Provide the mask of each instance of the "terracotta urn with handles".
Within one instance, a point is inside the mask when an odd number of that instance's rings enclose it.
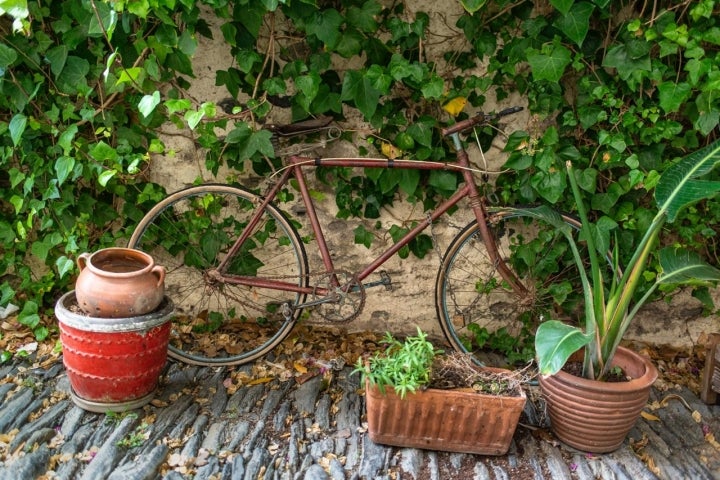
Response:
[[[79,307],[89,316],[107,318],[124,318],[144,315],[154,311],[164,299],[164,288],[165,268],[155,264],[153,257],[144,252],[128,248],[114,247],[99,250],[94,253],[84,253],[78,256],[77,262],[80,272],[76,284],[75,293]]]

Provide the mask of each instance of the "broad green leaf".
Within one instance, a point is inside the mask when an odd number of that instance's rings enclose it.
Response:
[[[429,180],[429,184],[441,191],[448,192],[453,192],[457,187],[457,178],[455,174],[451,172],[441,171],[437,170],[433,170],[430,174]]]
[[[661,108],[667,113],[677,112],[682,104],[689,98],[692,90],[689,84],[682,82],[676,83],[669,81],[658,85],[659,98]]]
[[[531,53],[527,55],[527,59],[531,67],[533,77],[536,81],[545,80],[554,83],[559,82],[566,68],[571,62],[571,54],[570,50],[559,44],[557,44],[545,51],[545,48],[542,53]]]
[[[440,99],[444,92],[444,82],[442,78],[435,74],[433,74],[428,81],[427,79],[421,88],[422,96],[426,99],[431,100],[435,100]]]
[[[341,97],[342,100],[352,100],[360,111],[363,113],[366,119],[371,119],[377,108],[381,92],[372,86],[372,82],[362,73],[358,71],[347,71],[344,78],[343,83]]]
[[[73,170],[75,166],[75,158],[70,156],[63,155],[57,158],[55,162],[55,169],[58,185],[62,185],[69,176]]]
[[[409,126],[406,131],[418,144],[428,147],[432,146],[432,137],[434,125],[434,120],[432,119],[423,118],[418,120]]]
[[[484,7],[488,0],[459,0],[463,7],[468,13],[473,14],[479,10]]]
[[[363,32],[370,33],[377,31],[378,25],[376,18],[382,11],[382,6],[374,0],[370,0],[362,3],[361,7],[352,6],[348,8],[346,18],[349,24],[354,26]]]
[[[627,44],[621,44],[609,49],[603,61],[603,67],[615,68],[621,79],[628,80],[635,72],[648,72],[651,68],[650,55],[637,56]]]
[[[5,69],[12,64],[17,60],[17,52],[12,48],[3,43],[0,43],[0,72]]]
[[[587,2],[580,2],[574,4],[567,13],[560,17],[554,22],[554,26],[561,31],[576,44],[581,47],[584,40],[589,30],[590,19],[595,7],[591,4]]]
[[[314,12],[312,19],[306,25],[307,34],[314,35],[324,43],[325,43],[330,50],[334,50],[340,38],[343,23],[344,19],[336,9],[328,8]]]
[[[18,315],[18,322],[32,329],[38,326],[40,322],[40,318],[38,314],[38,306],[36,302],[32,301],[27,301],[24,305],[21,311]]]
[[[319,74],[316,72],[309,72],[311,73],[295,79],[295,83],[299,93],[296,97],[296,99],[305,111],[310,111],[310,105],[317,95],[321,81]]]
[[[127,68],[121,70],[115,85],[119,85],[123,83],[137,83],[139,78],[144,72],[142,68],[138,67],[133,67]]]
[[[93,146],[90,150],[90,155],[96,160],[100,162],[110,160],[108,161],[113,161],[118,158],[118,153],[114,148],[103,141],[99,141],[98,143]]]
[[[83,93],[87,88],[87,77],[90,70],[90,64],[86,59],[75,56],[68,56],[64,67],[57,79],[58,84],[63,92],[71,94],[78,93]]]
[[[655,200],[660,210],[659,214],[667,213],[668,222],[673,222],[681,209],[704,199],[714,197],[720,189],[720,182],[700,179],[714,169],[720,162],[720,139],[702,149],[697,150],[669,168],[663,173],[655,189]]]
[[[176,113],[182,111],[188,110],[191,106],[190,100],[184,99],[171,99],[164,102],[164,104],[170,114]]]
[[[138,104],[138,108],[141,114],[145,117],[150,116],[157,106],[161,103],[160,92],[156,90],[152,95],[144,95]]]
[[[185,113],[184,117],[190,129],[194,130],[196,126],[200,123],[204,117],[204,113],[201,109],[200,111],[189,111]]]
[[[401,172],[401,176],[399,184],[400,188],[408,195],[414,195],[419,184],[420,178],[420,173],[418,170],[404,169]]]
[[[663,284],[682,283],[686,283],[695,281],[720,282],[720,270],[706,263],[697,253],[690,251],[677,249],[673,247],[667,247],[660,250],[659,255],[660,263],[662,267],[662,271],[658,278],[658,282]]]
[[[10,136],[14,146],[16,146],[19,144],[27,125],[27,117],[19,112],[18,114],[14,115],[10,121],[8,128],[10,132]]]
[[[373,234],[366,229],[361,223],[354,230],[354,240],[356,244],[363,244],[366,248],[370,248],[372,244],[374,238]]]
[[[567,15],[574,3],[574,0],[550,0],[551,5],[564,15]]]
[[[69,155],[73,147],[72,143],[74,139],[78,132],[78,127],[76,124],[72,124],[60,134],[58,138],[58,143],[63,149],[63,155]]]
[[[88,36],[93,37],[100,37],[107,34],[108,41],[112,41],[112,36],[114,32],[117,21],[117,14],[113,8],[106,2],[97,2],[93,7],[95,14],[90,16],[90,20],[88,26]]]
[[[535,341],[535,348],[538,362],[539,372],[543,375],[552,375],[558,372],[568,360],[571,355],[586,345],[592,340],[592,336],[586,334],[581,330],[576,327],[568,325],[556,320],[549,320],[540,324],[537,330]]]
[[[65,45],[60,45],[50,49],[46,53],[45,59],[49,63],[51,71],[54,75],[56,79],[62,71],[65,66],[68,56],[68,47]]]
[[[109,169],[111,170],[104,170],[98,177],[98,183],[104,187],[105,187],[110,180],[117,174],[117,170],[113,169]]]

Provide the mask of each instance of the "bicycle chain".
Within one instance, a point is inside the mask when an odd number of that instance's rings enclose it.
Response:
[[[319,314],[332,323],[337,324],[345,324],[350,322],[357,318],[364,308],[366,296],[362,283],[358,282],[356,276],[351,276],[348,272],[342,271],[329,272],[331,273],[324,272],[314,273],[310,272],[304,275],[305,279],[309,282],[310,278],[328,276],[333,274],[337,275],[339,274],[349,276],[359,290],[360,297],[360,301],[353,314],[339,319],[334,319],[328,318],[324,313]],[[224,293],[234,299],[238,304],[262,314],[266,313],[264,309],[253,303],[247,302],[228,292]],[[264,277],[271,280],[281,280],[294,279],[299,278],[295,275],[277,275]],[[338,303],[342,296],[337,301],[319,302],[315,305],[305,305],[310,306],[323,305],[323,303]],[[293,315],[294,305],[289,305],[290,311],[287,317]],[[347,285],[347,283],[339,287],[341,288]],[[347,295],[351,293],[347,292],[342,295]],[[289,301],[284,303],[289,304]]]

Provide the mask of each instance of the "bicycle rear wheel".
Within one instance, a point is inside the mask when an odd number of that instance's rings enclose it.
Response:
[[[306,295],[266,288],[242,286],[222,281],[212,274],[246,226],[261,199],[250,191],[226,185],[203,185],[185,189],[172,194],[152,208],[137,226],[129,242],[129,247],[145,251],[166,269],[165,288],[176,307],[168,355],[185,362],[200,365],[235,365],[249,362],[269,352],[289,334],[302,310],[292,308],[289,318],[283,312],[283,304],[293,307],[303,302]],[[258,224],[247,241],[229,263],[227,274],[279,279],[300,286],[307,286],[308,263],[303,244],[297,230],[278,208],[271,204],[266,207]]]
[[[538,219],[513,210],[501,210],[493,213],[488,222],[488,227],[497,244],[499,256],[515,274],[528,291],[523,294],[516,293],[502,277],[490,258],[476,221],[469,224],[451,242],[438,272],[435,289],[436,310],[443,332],[453,348],[473,354],[478,363],[486,363],[489,352],[502,353],[510,363],[530,360],[534,354],[533,334],[541,319],[558,319],[574,322],[582,312],[582,289],[579,273],[566,239],[558,230]],[[578,231],[580,224],[576,219],[562,214],[563,221]]]

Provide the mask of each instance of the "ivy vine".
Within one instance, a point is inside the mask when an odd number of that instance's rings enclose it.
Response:
[[[504,203],[548,203],[572,212],[563,163],[573,161],[588,204],[606,227],[605,234],[630,247],[649,219],[647,207],[657,176],[678,157],[716,138],[720,119],[719,9],[716,1],[502,0],[462,0],[447,6],[460,12],[450,27],[462,41],[450,43],[435,59],[427,54],[439,18],[413,8],[411,0],[258,0],[56,1],[0,0],[0,242],[0,305],[21,304],[20,320],[41,338],[48,335],[39,318],[74,278],[78,253],[121,243],[146,210],[166,193],[161,186],[148,182],[145,174],[154,155],[167,152],[158,130],[169,122],[189,132],[206,154],[206,167],[216,174],[222,165],[267,176],[277,165],[270,132],[261,128],[273,108],[290,108],[294,121],[326,114],[341,120],[353,109],[373,128],[373,138],[399,146],[405,157],[442,161],[452,149],[438,135],[438,127],[455,121],[441,106],[458,97],[468,102],[465,112],[483,108],[488,98],[501,103],[513,93],[525,96],[533,119],[527,129],[512,134],[507,145],[509,171],[497,179],[497,193]],[[337,169],[317,172],[320,179],[334,185],[340,215],[377,218],[383,206],[402,198],[428,208],[454,189],[458,178],[445,172],[374,171],[367,174]],[[199,37],[212,35],[201,9],[209,9],[221,22],[222,38],[235,62],[216,72],[216,81],[235,102],[230,106],[198,101],[188,94]],[[675,228],[674,242],[688,244],[717,260],[717,225],[720,213],[716,200],[691,208]],[[489,146],[497,132],[488,127],[477,132],[482,146]],[[423,238],[409,248],[420,257],[432,246]],[[356,242],[370,245],[373,236],[363,229],[355,231]],[[396,225],[393,235],[408,226]],[[706,289],[698,293],[707,302]]]

